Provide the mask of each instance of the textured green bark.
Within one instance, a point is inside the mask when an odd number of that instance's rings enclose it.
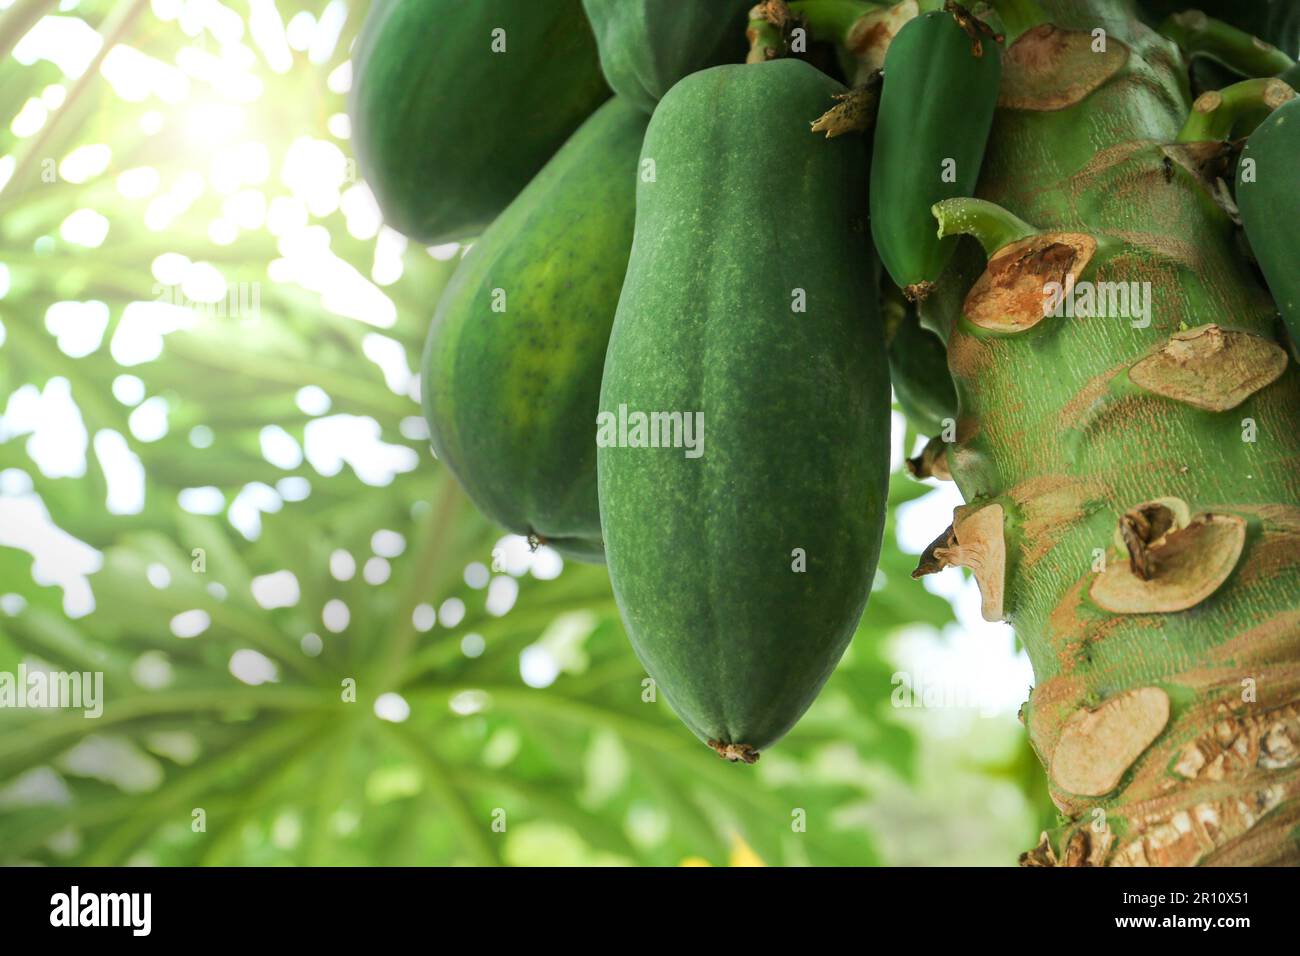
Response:
[[[1275,307],[1236,248],[1232,224],[1173,143],[1189,109],[1184,62],[1172,44],[1135,21],[1133,5],[1122,0],[1056,0],[1042,3],[1052,23],[1008,39],[1001,97],[978,191],[1051,237],[1035,254],[1000,261],[1002,282],[1022,278],[1021,299],[973,302],[949,333],[949,360],[960,398],[958,438],[947,459],[971,515],[1000,504],[1007,569],[991,583],[1005,585],[1001,608],[1024,642],[1033,663],[1036,684],[1022,714],[1067,823],[1026,860],[1031,863],[1279,863],[1300,861],[1300,707],[1300,378],[1292,361],[1279,378],[1225,411],[1209,411],[1138,386],[1127,370],[1180,331],[1215,324],[1273,342]],[[1105,575],[1134,574],[1116,540],[1120,518],[1140,503],[1170,496],[1184,501],[1191,512],[1245,520],[1245,546],[1225,582],[1186,610],[1121,613],[1103,608],[1094,585]],[[1151,318],[1051,316],[1021,331],[999,328],[1001,307],[1023,318],[1038,307],[1055,257],[1068,261],[1090,237],[1099,244],[1081,279],[1150,284]],[[1070,791],[1083,768],[1095,774],[1113,764],[1119,779],[1103,793]],[[1137,755],[1087,728],[1104,725],[1140,735],[1159,725]],[[1211,361],[1197,380],[1209,394],[1226,363]],[[1191,549],[1193,572],[1224,556]],[[1157,561],[1153,590],[1172,585],[1169,570]],[[1105,29],[1106,52],[1093,50],[1090,30]],[[987,555],[989,540],[959,540],[958,544]]]
[[[682,447],[598,447],[600,506],[611,582],[635,650],[674,710],[701,739],[746,760],[781,737],[805,711],[842,654],[862,612],[879,552],[888,475],[888,378],[865,226],[865,144],[859,136],[827,140],[809,135],[808,124],[843,87],[803,62],[781,60],[703,70],[678,83],[659,105],[647,131],[642,163],[654,163],[654,178],[638,183],[636,234],[606,362],[601,412],[681,413],[704,418],[702,456],[687,457]]]
[[[637,159],[648,117],[620,99],[613,99],[589,119],[467,253],[444,292],[430,328],[422,363],[423,401],[434,449],[483,512],[515,533],[538,536],[568,556],[591,561],[602,560],[592,429],[606,347],[632,240]]]

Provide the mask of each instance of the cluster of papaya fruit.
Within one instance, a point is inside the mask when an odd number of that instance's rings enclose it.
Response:
[[[842,655],[867,603],[884,527],[890,440],[890,383],[917,430],[934,435],[958,414],[943,342],[922,320],[957,240],[938,238],[930,207],[945,198],[973,195],[999,92],[999,37],[956,3],[838,1],[660,0],[377,0],[353,51],[352,135],[360,166],[390,225],[424,244],[473,239],[435,310],[421,366],[424,408],[435,453],[484,512],[506,528],[582,561],[605,562],[634,650],[685,725],[727,759],[751,762],[799,720]],[[803,23],[822,17],[837,30],[880,8],[892,39],[879,72],[852,93],[839,80],[858,78],[832,57],[801,56]],[[875,134],[820,137],[808,126],[839,99],[848,112],[872,113]],[[782,50],[754,52],[754,41],[770,28]]]

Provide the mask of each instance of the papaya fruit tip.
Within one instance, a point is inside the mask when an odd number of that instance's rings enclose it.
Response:
[[[753,764],[757,762],[760,755],[758,751],[748,744],[725,743],[710,739],[707,745],[717,752],[719,756],[731,762],[743,762],[747,764]]]
[[[916,303],[923,301],[931,292],[934,288],[934,284],[927,280],[907,285],[903,290],[904,294],[909,301]]]

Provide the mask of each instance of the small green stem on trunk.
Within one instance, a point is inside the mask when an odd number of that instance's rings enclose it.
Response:
[[[1245,80],[1216,91],[1207,91],[1197,98],[1177,138],[1177,142],[1188,143],[1226,140],[1234,135],[1239,138],[1247,135],[1273,110],[1294,97],[1297,93],[1281,80],[1267,78]]]
[[[971,235],[980,242],[987,256],[991,256],[999,249],[1010,243],[1038,234],[1039,230],[1028,224],[1000,206],[983,200],[965,197],[942,200],[930,208],[938,223],[938,235],[942,238],[958,235]]]
[[[863,0],[760,0],[750,11],[746,36],[751,45],[745,62],[754,63],[805,53],[808,40],[827,41],[842,49],[845,33],[851,24],[868,12],[878,8]],[[795,45],[796,28],[804,33],[802,45]]]
[[[1281,74],[1295,65],[1291,57],[1276,47],[1230,25],[1207,16],[1199,10],[1190,10],[1168,16],[1159,27],[1159,32],[1174,41],[1188,57],[1203,56],[1210,58],[1247,77],[1269,77]]]

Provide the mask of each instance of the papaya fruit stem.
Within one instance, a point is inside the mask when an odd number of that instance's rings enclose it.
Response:
[[[946,0],[943,10],[954,18],[958,25],[971,39],[971,49],[974,57],[983,57],[983,41],[987,39],[999,43],[1004,40],[1003,35],[997,33],[986,23],[972,14],[970,10],[952,0]]]
[[[960,197],[941,201],[930,208],[938,223],[938,237],[943,238],[958,235],[971,235],[979,241],[987,256],[991,256],[999,249],[1012,242],[1039,234],[1040,231],[994,203],[968,197]]]
[[[901,24],[916,14],[916,0],[901,0],[896,4],[865,0],[761,0],[749,11],[749,23],[746,34],[751,47],[745,62],[754,63],[790,56],[807,57],[809,43],[823,43],[833,47],[849,86],[856,87],[868,83],[872,72],[880,68],[888,42]],[[802,46],[795,44],[797,28],[804,32]]]
[[[1239,138],[1247,135],[1275,109],[1296,96],[1296,91],[1281,80],[1271,78],[1243,80],[1220,90],[1206,91],[1197,98],[1177,138],[1179,143],[1222,141],[1234,136]]]
[[[1198,10],[1189,10],[1169,15],[1158,27],[1158,32],[1176,43],[1188,58],[1203,56],[1214,60],[1244,76],[1254,78],[1275,76],[1295,66],[1295,61],[1287,54],[1276,47],[1235,27],[1213,18]]]
[[[745,61],[750,64],[759,63],[782,57],[784,48],[779,29],[765,19],[754,19],[749,21],[746,35],[750,45]]]
[[[801,25],[802,21],[793,13],[785,0],[761,0],[748,12],[749,20],[746,33],[750,46],[745,62],[752,64],[780,58],[790,55],[790,40],[793,29]]]
[[[918,455],[905,460],[907,471],[916,481],[922,481],[928,478],[934,478],[942,480],[952,480],[947,461],[948,444],[939,435],[930,439]]]

